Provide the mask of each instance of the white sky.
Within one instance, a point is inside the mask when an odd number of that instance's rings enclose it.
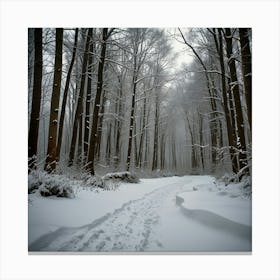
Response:
[[[173,62],[174,64],[174,71],[181,69],[181,67],[183,63],[188,64],[192,62],[193,60],[193,55],[191,50],[184,44],[180,34],[177,28],[166,28],[166,32],[169,37],[171,45],[173,49],[173,53],[177,55]],[[184,34],[186,31],[186,29],[183,29]]]
[[[182,63],[186,63],[187,64],[192,62],[193,61],[193,57],[192,53],[185,44],[181,43],[174,39],[173,41],[172,39],[172,46],[174,50],[178,55],[176,59],[178,66],[182,64]]]

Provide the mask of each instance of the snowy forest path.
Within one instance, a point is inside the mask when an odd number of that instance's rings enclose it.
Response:
[[[29,250],[34,251],[66,251],[113,252],[123,251],[121,252],[150,251],[155,251],[162,250],[162,244],[154,230],[161,222],[162,210],[166,205],[172,204],[172,207],[177,208],[175,199],[177,194],[183,191],[191,190],[192,184],[192,179],[178,178],[175,182],[162,186],[146,194],[139,199],[126,202],[112,213],[107,214],[87,225],[76,228],[61,228],[53,232],[43,236],[29,246]]]

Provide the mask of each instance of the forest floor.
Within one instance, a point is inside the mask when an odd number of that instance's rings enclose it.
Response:
[[[123,183],[115,190],[105,191],[94,191],[84,188],[77,190],[74,199],[52,197],[44,198],[37,193],[29,194],[29,238],[29,251],[70,252],[180,252],[250,252],[252,248],[251,235],[251,197],[245,194],[242,183],[225,185],[224,183],[218,183],[213,176],[185,176],[183,177],[171,177],[151,179],[141,179],[139,184]]]

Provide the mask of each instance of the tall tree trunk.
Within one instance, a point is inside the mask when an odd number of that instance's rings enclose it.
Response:
[[[103,122],[105,111],[106,96],[106,92],[107,91],[103,90],[103,94],[101,95],[100,104],[101,104],[99,110],[97,128],[95,148],[95,156],[97,162],[100,158],[101,148],[101,142],[103,127]]]
[[[57,146],[57,161],[59,161],[63,134],[64,121],[65,115],[65,111],[67,99],[70,83],[72,71],[76,55],[77,44],[78,40],[78,28],[76,28],[75,31],[75,35],[74,44],[73,48],[72,57],[69,67],[66,80],[64,91],[63,98],[60,115],[59,124],[59,128]]]
[[[90,143],[87,161],[87,171],[88,171],[93,175],[95,174],[94,167],[94,159],[95,153],[96,137],[98,120],[98,116],[100,104],[100,100],[103,86],[103,70],[105,62],[106,48],[107,44],[105,43],[109,36],[108,33],[108,28],[103,28],[102,35],[101,51],[100,60],[98,66],[97,88],[96,93],[94,108],[93,117],[92,127],[91,132]]]
[[[134,123],[134,116],[135,104],[135,100],[137,84],[137,71],[136,58],[137,54],[138,53],[134,54],[134,60],[133,79],[133,84],[132,101],[131,112],[130,116],[129,135],[128,147],[127,160],[127,172],[130,168],[131,162],[132,142],[132,138]]]
[[[120,146],[121,128],[121,120],[123,115],[122,110],[122,97],[123,93],[122,86],[121,78],[122,77],[118,76],[119,88],[119,92],[118,97],[116,102],[116,106],[117,106],[116,110],[118,113],[118,117],[120,118],[116,120],[115,145],[115,162],[116,168],[119,163],[120,159]]]
[[[224,60],[224,54],[223,45],[222,30],[220,27],[218,30],[219,46],[217,46],[217,50],[219,54],[220,65],[222,74],[221,78],[222,80],[222,87],[223,101],[223,105],[225,113],[228,140],[229,144],[229,149],[231,160],[232,169],[234,173],[237,173],[238,169],[237,159],[235,155],[235,148],[234,150],[235,145],[232,130],[233,132],[233,130],[230,119],[230,112],[228,108],[227,88],[226,83],[225,69]]]
[[[172,160],[172,169],[175,171],[177,171],[177,161],[176,152],[175,137],[173,133],[172,138],[172,157],[173,155]]]
[[[72,166],[74,160],[75,152],[77,137],[78,128],[82,112],[84,91],[85,81],[87,67],[88,55],[88,49],[90,37],[90,30],[92,29],[89,29],[86,40],[85,49],[83,58],[83,62],[81,80],[80,89],[77,104],[73,126],[73,129],[71,142],[69,155],[69,159],[68,166]]]
[[[228,63],[230,72],[231,79],[231,83],[230,86],[232,91],[235,104],[236,111],[237,127],[238,138],[237,141],[237,146],[239,150],[239,165],[240,169],[241,169],[247,165],[246,152],[246,145],[244,131],[244,123],[242,109],[240,92],[238,82],[236,68],[235,64],[235,60],[233,56],[232,45],[232,34],[230,28],[226,28],[225,31],[225,36],[227,48]]]
[[[231,92],[230,85],[231,79],[229,78],[227,78],[228,92],[228,104],[230,113],[230,117],[232,130],[233,143],[233,147],[236,148],[237,146],[237,141],[238,137],[237,134],[237,130],[236,117],[234,100],[232,90]],[[237,170],[239,170],[239,164],[237,158],[237,154],[235,150],[235,155],[237,163]]]
[[[144,158],[143,167],[146,168],[148,167],[148,162],[150,149],[149,144],[149,132],[150,131],[146,130],[145,137],[145,151]],[[148,120],[146,122],[148,125]]]
[[[161,137],[161,143],[160,147],[161,151],[161,159],[160,166],[161,170],[164,170],[165,166],[165,135],[164,133]]]
[[[42,84],[42,68],[43,64],[42,59],[42,28],[34,28],[34,37],[35,53],[34,62],[33,81],[32,104],[31,111],[31,115],[28,139],[28,163],[30,169],[36,168],[35,162],[37,153],[39,122],[40,111]]]
[[[154,131],[154,141],[153,154],[152,169],[153,171],[157,169],[158,165],[158,119],[159,111],[158,113],[159,107],[159,101],[158,92],[156,92],[155,103],[155,108]]]
[[[81,114],[79,118],[79,122],[78,137],[77,154],[77,158],[76,163],[77,161],[78,165],[82,165],[83,163],[83,115]]]
[[[145,96],[144,100],[143,113],[143,117],[141,131],[139,147],[137,162],[137,166],[140,167],[141,167],[142,156],[143,150],[144,136],[145,132],[146,116],[146,111],[147,101]]]
[[[251,58],[250,42],[249,37],[249,29],[247,28],[239,28],[240,40],[241,49],[242,63],[243,75],[245,91],[245,96],[247,108],[248,120],[250,128],[252,128],[252,108],[251,110],[252,102],[252,79]]]
[[[111,161],[111,142],[112,126],[110,122],[107,126],[108,128],[107,142],[106,147],[106,154],[105,158],[106,158],[107,165],[110,165]]]
[[[191,162],[192,170],[194,170],[198,167],[197,166],[195,151],[195,145],[194,132],[192,130],[191,126],[190,121],[187,114],[186,115],[186,121],[187,119],[188,128],[191,138]],[[186,131],[187,133],[187,128]]]
[[[48,144],[47,156],[45,166],[45,170],[50,173],[56,169],[56,159],[57,151],[56,153],[57,135],[58,118],[59,106],[59,102],[61,85],[62,69],[62,60],[63,38],[63,28],[56,28],[56,44],[55,55],[54,76],[52,94],[51,102],[50,115],[49,125]]]
[[[93,68],[93,59],[94,45],[92,33],[93,33],[93,29],[91,28],[89,32],[90,41],[89,48],[88,68],[87,90],[86,101],[85,114],[85,118],[84,137],[84,156],[85,160],[87,158],[89,143],[89,137],[90,117],[90,106],[92,95],[91,91],[92,89]]]
[[[202,171],[204,171],[205,165],[204,166],[204,161],[203,144],[204,144],[203,141],[203,117],[200,113],[199,118],[199,130],[200,146],[200,151],[201,163]]]
[[[115,162],[116,166],[119,164],[120,160],[120,143],[121,129],[120,125],[118,125],[116,137],[115,153]]]
[[[199,168],[199,162],[200,150],[198,146],[199,140],[198,141],[199,135],[199,131],[197,131],[197,123],[193,122],[193,129],[192,127],[193,134],[192,132],[193,136],[194,140],[193,139],[194,145],[194,154],[193,152],[194,158],[194,165],[197,172]],[[194,117],[195,119],[195,114]]]
[[[134,137],[133,135],[134,141],[134,166],[138,165],[137,164],[137,156],[138,152],[137,141],[137,123],[135,118],[134,123]]]

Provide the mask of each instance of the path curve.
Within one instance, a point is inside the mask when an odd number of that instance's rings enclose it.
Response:
[[[145,194],[142,198],[125,203],[119,208],[112,213],[107,214],[87,225],[75,228],[61,228],[51,233],[44,235],[34,242],[29,247],[29,251],[75,251],[104,252],[126,252],[145,251],[152,247],[154,252],[161,249],[162,245],[156,234],[154,234],[154,228],[160,223],[160,210],[165,200],[173,200],[178,193],[189,190],[189,185],[192,180],[181,179],[174,183],[165,185],[149,193]]]

